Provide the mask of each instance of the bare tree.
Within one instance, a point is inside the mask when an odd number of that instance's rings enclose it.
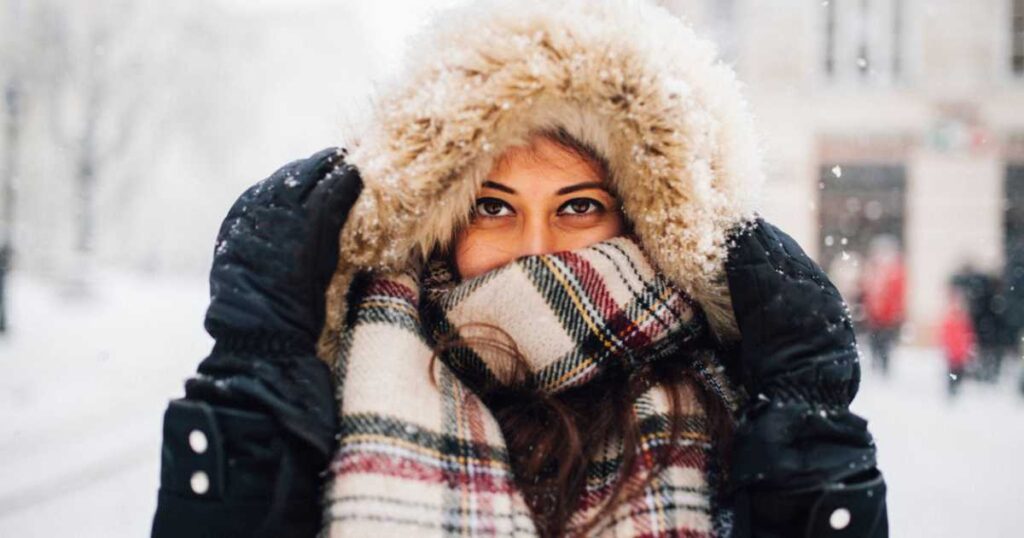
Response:
[[[101,179],[112,171],[114,162],[126,155],[141,118],[141,108],[146,94],[141,74],[143,49],[139,45],[142,41],[133,33],[137,4],[125,1],[92,3],[87,9],[74,9],[70,2],[61,5],[52,1],[41,6],[42,30],[39,35],[50,49],[45,57],[51,62],[43,76],[51,134],[58,147],[70,156],[74,190],[74,234],[73,247],[82,260],[88,260],[95,249],[97,217],[97,193]]]
[[[7,53],[2,59],[7,68],[3,76],[3,109],[2,114],[3,136],[2,161],[0,171],[0,212],[0,281],[0,333],[7,332],[6,278],[12,264],[14,252],[14,237],[16,194],[15,186],[19,169],[22,142],[24,89],[25,85],[23,78],[25,67],[20,53],[24,47],[24,37],[18,30],[23,20],[23,3],[19,0],[7,0],[3,7],[5,11],[3,20],[6,24],[0,25],[5,31],[4,49]]]
[[[110,263],[154,270],[178,262],[176,253],[194,236],[208,232],[227,190],[246,154],[232,138],[261,126],[267,116],[259,97],[285,85],[257,60],[266,27],[276,22],[199,0],[0,0],[0,7],[19,2],[24,8],[21,22],[4,26],[4,9],[0,11],[0,93],[9,71],[7,40],[15,26],[25,46],[15,54],[25,66],[19,75],[21,168],[16,241],[22,238],[20,263],[58,277],[63,282],[88,293],[91,269]],[[172,203],[187,201],[193,218],[176,218],[175,206],[164,205],[164,199]]]

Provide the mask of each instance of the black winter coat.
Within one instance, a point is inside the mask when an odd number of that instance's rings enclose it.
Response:
[[[231,386],[224,391],[196,390],[193,383],[185,398],[170,402],[164,418],[161,483],[152,532],[154,538],[209,536],[223,538],[250,536],[314,537],[321,526],[321,490],[327,462],[267,399],[230,398]],[[737,447],[735,467],[751,469],[781,469],[772,480],[755,480],[729,493],[736,510],[735,536],[772,537],[806,536],[867,537],[887,536],[885,483],[874,465],[874,450],[864,421],[844,410],[860,379],[857,361],[837,362],[826,371],[818,365],[823,357],[806,355],[799,348],[807,343],[797,341],[781,347],[774,341],[771,349],[722,349],[729,370],[739,385],[758,381],[740,364],[747,353],[797,356],[787,368],[801,370],[813,366],[812,374],[832,384],[851,387],[829,412],[813,412],[804,398],[764,401],[754,394],[739,420],[748,450]],[[214,376],[227,357],[244,349],[252,356],[279,354],[281,346],[255,341],[228,349],[218,346],[200,369],[202,376]],[[324,167],[301,164],[288,166],[274,176],[324,175]],[[284,346],[293,359],[318,362],[311,348]],[[263,376],[275,384],[274,375],[258,369],[237,375]],[[276,384],[290,393],[310,383]],[[222,321],[230,326],[232,316],[245,316],[249,313],[232,309]],[[794,294],[792,308],[818,308],[815,304],[800,305],[800,296]],[[339,152],[322,152],[308,161],[322,160]],[[848,464],[855,471],[835,473]],[[761,317],[774,315],[769,311],[752,313]],[[771,451],[783,444],[786,450]],[[291,401],[290,394],[277,395]]]
[[[153,538],[190,537],[222,538],[259,536],[262,529],[274,529],[264,536],[315,537],[322,524],[318,486],[325,470],[298,465],[305,449],[284,430],[269,413],[258,408],[238,409],[185,399],[171,401],[164,418],[161,481],[158,504],[152,531]],[[874,469],[867,469],[853,481],[826,483],[802,490],[741,490],[735,493],[738,534],[733,535],[764,538],[787,537],[879,537],[888,536],[884,478]],[[810,472],[815,465],[812,453],[803,461],[795,462],[794,474]],[[202,432],[207,448],[200,454],[194,446],[195,432]],[[864,524],[834,530],[846,522]],[[208,478],[197,481],[196,474],[201,469]],[[801,411],[790,408],[789,413],[794,416]],[[771,430],[762,430],[762,435],[771,435]]]

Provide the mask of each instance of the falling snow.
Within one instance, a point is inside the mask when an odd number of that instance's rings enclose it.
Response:
[[[102,275],[96,301],[89,309],[63,301],[46,282],[18,277],[12,283],[11,298],[20,307],[12,323],[22,331],[18,338],[0,342],[0,412],[6,435],[0,446],[0,536],[36,537],[127,538],[147,535],[156,500],[162,412],[168,399],[182,394],[181,384],[209,349],[210,341],[200,326],[207,299],[203,278],[147,280],[120,273]],[[881,378],[864,365],[864,381],[852,409],[868,419],[879,448],[878,462],[887,479],[892,536],[909,537],[1012,536],[1019,530],[1019,507],[1024,505],[1024,492],[1018,483],[1024,469],[1019,447],[1024,446],[1024,398],[1016,392],[1017,364],[1009,364],[1002,384],[985,386],[967,379],[956,400],[947,399],[945,364],[939,351],[929,348],[902,348],[897,351],[890,378]],[[966,514],[970,516],[936,518],[934,514]]]
[[[104,183],[108,207],[97,218],[98,258],[122,267],[145,267],[152,277],[97,271],[91,303],[62,300],[58,285],[34,275],[80,267],[67,261],[67,240],[53,214],[75,214],[68,206],[52,212],[35,210],[72,197],[64,174],[31,169],[34,161],[70,160],[70,153],[26,145],[26,179],[19,187],[19,204],[41,197],[47,204],[18,206],[21,242],[9,292],[12,333],[0,341],[0,477],[0,536],[145,536],[155,507],[162,410],[211,345],[202,328],[210,243],[230,202],[245,187],[287,161],[344,141],[341,124],[358,123],[376,85],[397,68],[401,38],[423,23],[427,2],[408,0],[401,9],[381,9],[372,2],[289,12],[284,26],[279,19],[288,0],[227,0],[217,9],[189,0],[168,14],[154,35],[126,42],[159,76],[159,98],[142,98],[140,146],[114,160],[113,176],[139,179],[127,195]],[[870,370],[870,356],[864,358],[864,382],[853,408],[867,418],[878,441],[880,466],[888,479],[892,536],[1011,536],[1020,534],[1024,465],[1024,398],[1016,393],[1019,364],[1008,364],[1001,383],[988,386],[948,371],[938,349],[903,347],[897,350],[892,375],[885,379]],[[898,123],[923,141],[912,147],[906,185],[932,185],[925,200],[910,188],[902,210],[890,199],[848,194],[833,207],[875,231],[900,218],[910,243],[928,256],[907,258],[926,273],[907,273],[912,282],[935,281],[926,292],[944,298],[942,284],[958,259],[987,263],[984,252],[1002,252],[1003,221],[986,209],[983,220],[969,206],[1004,207],[1010,200],[966,198],[1002,190],[973,187],[995,184],[957,167],[972,161],[997,171],[1002,186],[1005,163],[989,143],[1020,127],[1018,120],[997,113],[1020,104],[1020,88],[1004,88],[995,110],[970,92],[991,86],[987,70],[946,70],[947,65],[999,65],[1009,69],[1002,47],[975,47],[964,57],[955,43],[943,55],[922,55],[918,46],[901,49],[905,69],[941,79],[957,104],[983,120],[974,124],[937,106],[909,107],[914,114],[902,114]],[[764,215],[798,236],[811,253],[827,252],[834,268],[854,274],[867,264],[861,227],[817,227],[834,190],[856,186],[864,163],[800,146],[791,118],[812,128],[815,147],[820,133],[848,134],[851,148],[873,142],[886,120],[864,121],[876,102],[906,104],[905,92],[878,91],[907,83],[885,74],[896,58],[848,45],[863,39],[871,41],[895,28],[887,15],[882,32],[853,15],[854,26],[839,26],[835,86],[855,104],[841,111],[824,101],[799,99],[805,73],[821,69],[821,54],[806,54],[798,79],[777,81],[787,74],[770,70],[771,80],[746,79],[768,140],[779,143],[765,156],[794,183],[807,198],[772,197]],[[938,36],[960,35],[962,44],[990,38],[993,15],[976,10],[959,26],[949,26],[951,5],[922,1],[921,14]],[[981,238],[915,223],[933,214],[994,232]],[[954,183],[933,175],[935,156],[953,162],[956,178],[970,177],[971,189],[943,192]],[[903,345],[929,340],[935,327],[917,319],[903,328]],[[110,103],[123,103],[141,81],[119,80]],[[685,101],[698,98],[695,88],[680,80],[665,83]],[[86,51],[95,61],[117,58],[118,47],[95,46]],[[728,10],[737,21],[749,20],[747,9],[768,3],[743,2]],[[820,0],[821,14],[844,12],[846,3]],[[773,33],[767,46],[743,49],[776,51],[788,36]],[[91,4],[70,2],[67,9],[84,21]],[[949,252],[922,247],[932,235],[949,244]],[[165,64],[159,44],[173,43],[175,62]],[[907,304],[930,313],[934,307],[915,305],[923,293],[916,287]],[[904,41],[921,40],[908,17]],[[962,384],[955,400],[945,394],[950,380]],[[228,230],[228,239],[245,232],[237,219]],[[622,80],[621,69],[602,72],[605,80]],[[514,113],[520,103],[502,100],[498,108]],[[220,254],[237,244],[224,239],[213,250]],[[773,96],[777,87],[790,88],[782,104]],[[474,92],[480,81],[446,91]],[[433,104],[409,101],[410,110],[421,111]],[[338,51],[360,50],[345,56],[340,77]],[[491,141],[480,140],[482,151],[494,151]],[[813,162],[793,159],[792,155],[815,155]],[[826,43],[823,23],[814,42]],[[805,120],[826,117],[826,128]],[[286,187],[301,187],[295,177],[287,177]],[[360,203],[369,208],[379,200],[363,197]],[[757,56],[736,58],[753,66]],[[376,178],[386,186],[399,178]],[[983,30],[968,34],[967,23]]]

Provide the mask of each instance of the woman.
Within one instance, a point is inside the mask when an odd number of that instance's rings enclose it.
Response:
[[[154,536],[312,536],[322,527],[329,536],[458,535],[545,536],[885,536],[885,491],[865,422],[847,411],[860,380],[855,343],[843,302],[825,275],[787,235],[752,215],[761,174],[749,119],[731,73],[686,26],[655,7],[609,0],[516,2],[514,12],[484,2],[451,14],[414,48],[423,54],[407,77],[379,102],[373,127],[348,152],[329,150],[287,166],[242,195],[222,225],[211,273],[211,302],[205,325],[217,344],[165,416],[163,467]]]

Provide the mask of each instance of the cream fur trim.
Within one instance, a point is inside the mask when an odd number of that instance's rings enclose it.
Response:
[[[752,217],[763,179],[759,151],[750,116],[732,69],[716,60],[713,46],[664,9],[642,2],[623,0],[530,0],[511,2],[485,0],[441,15],[430,32],[411,43],[410,72],[379,99],[370,128],[352,148],[349,161],[360,169],[365,187],[342,233],[340,270],[329,292],[329,313],[321,350],[329,354],[344,314],[344,295],[351,272],[361,268],[400,269],[437,245],[445,245],[469,212],[476,192],[495,157],[508,147],[525,143],[531,131],[560,125],[607,156],[620,198],[646,251],[664,274],[702,304],[717,335],[725,339],[737,336],[723,270],[727,229]]]

